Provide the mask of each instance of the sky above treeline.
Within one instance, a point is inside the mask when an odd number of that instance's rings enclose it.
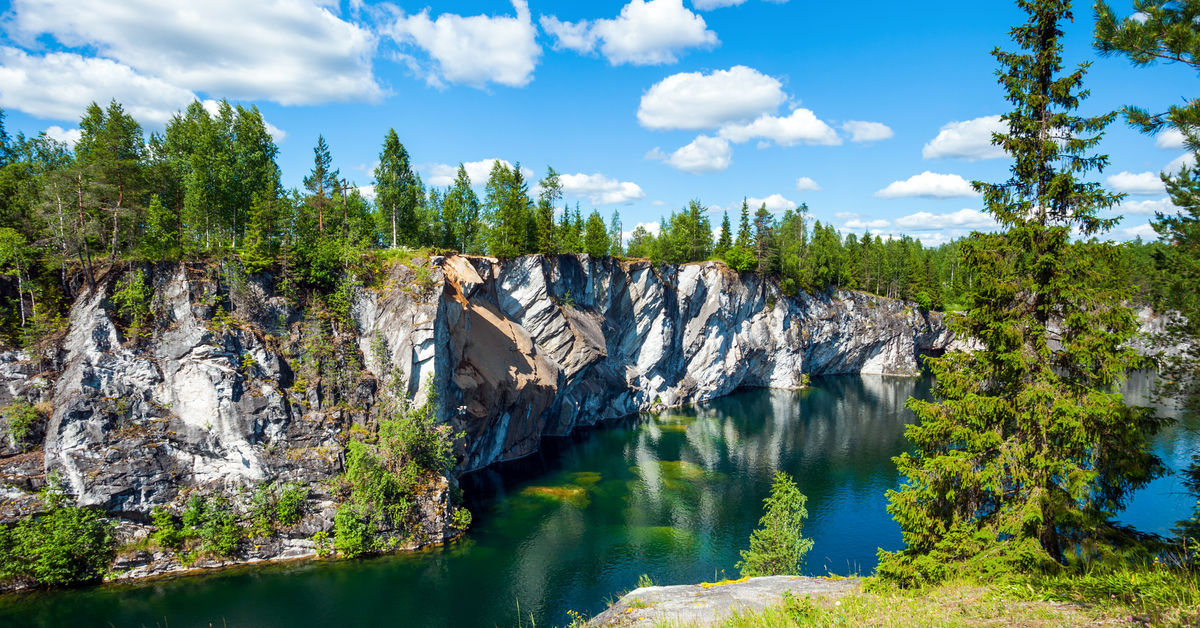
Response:
[[[289,0],[172,2],[164,0],[17,0],[0,5],[0,98],[8,130],[74,140],[86,104],[117,99],[149,131],[161,131],[171,116],[195,99],[258,105],[278,143],[285,186],[298,186],[311,167],[317,135],[324,134],[343,176],[368,191],[385,133],[394,127],[426,185],[447,186],[461,161],[481,189],[494,159],[520,164],[534,182],[551,166],[561,174],[568,204],[621,214],[626,229],[657,221],[695,198],[712,209],[714,226],[725,208],[736,214],[744,197],[777,213],[806,202],[813,217],[849,233],[910,234],[930,246],[991,225],[968,182],[1007,180],[1010,160],[988,143],[1008,105],[997,82],[993,47],[1015,49],[1007,34],[1024,16],[1009,0],[838,3],[797,0],[650,0],[570,2],[486,0],[439,3]],[[1095,115],[1133,103],[1159,112],[1194,90],[1196,75],[1183,66],[1134,67],[1122,57],[1099,58],[1092,47],[1093,11],[1083,2],[1064,26],[1067,63],[1091,62],[1082,114]],[[1147,222],[1156,211],[1173,211],[1157,174],[1187,160],[1180,135],[1144,136],[1119,121],[1109,128],[1100,147],[1111,163],[1096,180],[1130,196],[1117,211],[1126,218],[1109,236],[1118,240],[1155,237]],[[1114,0],[1119,13],[1131,13],[1132,1]]]

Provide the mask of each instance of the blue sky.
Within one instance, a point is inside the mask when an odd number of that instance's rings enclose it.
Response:
[[[394,126],[427,184],[446,185],[448,171],[464,161],[483,174],[493,158],[522,163],[536,181],[550,165],[563,175],[569,203],[608,214],[619,209],[627,231],[698,199],[718,213],[750,197],[778,212],[805,201],[814,217],[849,231],[915,235],[930,245],[988,225],[966,181],[1007,179],[1009,162],[986,145],[995,117],[1009,108],[996,81],[992,47],[1012,48],[1007,31],[1023,19],[1013,2],[858,2],[849,13],[844,4],[778,0],[487,1],[422,3],[207,0],[182,6],[160,0],[19,0],[5,4],[0,29],[0,98],[9,130],[71,138],[85,104],[117,98],[150,130],[160,130],[169,116],[195,98],[256,104],[275,129],[286,186],[297,186],[310,168],[317,134],[324,134],[344,177],[367,187],[385,132]],[[1070,64],[1091,60],[1085,115],[1109,111],[1133,102],[1158,110],[1179,101],[1197,77],[1185,67],[1134,68],[1122,58],[1099,58],[1091,48],[1092,11],[1085,3],[1066,27],[1065,54]],[[1112,238],[1153,237],[1146,223],[1155,210],[1171,210],[1156,174],[1185,155],[1180,138],[1142,136],[1119,123],[1112,125],[1099,149],[1112,158],[1100,180],[1129,195]]]

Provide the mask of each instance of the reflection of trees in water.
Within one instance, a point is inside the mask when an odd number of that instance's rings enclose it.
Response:
[[[626,441],[625,457],[638,471],[629,491],[628,525],[647,525],[655,521],[697,531],[704,540],[722,528],[757,514],[758,491],[778,469],[792,473],[804,489],[822,495],[839,489],[835,485],[850,485],[877,492],[894,482],[895,470],[891,457],[907,448],[903,426],[913,418],[903,404],[912,395],[928,396],[929,381],[921,378],[850,377],[822,378],[808,391],[759,390],[747,391],[698,406],[676,409],[658,417],[647,417],[647,423]],[[704,476],[675,477],[666,471],[675,459],[708,471]]]
[[[1127,404],[1150,407],[1161,416],[1171,419],[1153,440],[1153,446],[1168,468],[1179,471],[1191,464],[1193,456],[1200,451],[1200,416],[1185,415],[1176,400],[1158,399],[1154,393],[1158,375],[1151,371],[1138,371],[1131,374],[1122,389]]]

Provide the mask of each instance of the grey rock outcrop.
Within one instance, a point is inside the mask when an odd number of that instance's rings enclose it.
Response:
[[[330,530],[339,498],[333,482],[343,471],[346,443],[353,433],[371,433],[389,395],[421,401],[430,393],[439,396],[441,419],[458,433],[456,475],[536,453],[543,438],[641,411],[715,398],[741,387],[801,388],[809,376],[842,373],[917,374],[921,354],[942,352],[950,339],[939,314],[921,312],[912,304],[851,292],[786,297],[773,282],[714,263],[662,266],[580,256],[529,256],[511,260],[455,256],[393,264],[371,288],[359,288],[349,308],[355,333],[299,311],[274,290],[272,277],[256,275],[232,285],[215,268],[164,264],[145,268],[154,288],[153,321],[139,338],[127,338],[110,301],[119,273],[104,276],[72,305],[64,338],[51,354],[0,353],[0,398],[50,406],[41,449],[0,452],[5,504],[0,517],[10,519],[39,507],[30,493],[56,475],[80,504],[97,506],[120,518],[128,541],[145,534],[152,508],[178,508],[196,491],[229,494],[243,514],[252,489],[266,482],[295,482],[311,487],[305,519],[273,541],[256,542],[246,561],[312,554],[312,533]],[[448,519],[453,477],[421,498],[421,528],[400,546],[444,541],[457,533]],[[131,574],[143,575],[179,567],[144,553],[122,557]]]

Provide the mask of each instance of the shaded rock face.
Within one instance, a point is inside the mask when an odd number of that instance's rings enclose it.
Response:
[[[744,387],[800,388],[810,375],[845,373],[917,374],[920,354],[941,352],[950,338],[938,314],[922,314],[912,304],[849,292],[787,297],[770,281],[714,263],[665,266],[577,256],[531,256],[510,260],[455,256],[392,266],[375,286],[359,290],[350,309],[355,332],[342,331],[294,309],[263,274],[231,286],[217,268],[162,264],[146,269],[154,289],[152,322],[142,338],[128,338],[111,300],[116,272],[74,302],[62,343],[44,356],[0,352],[0,401],[24,400],[50,409],[42,448],[0,450],[5,507],[0,519],[9,519],[39,508],[31,493],[57,475],[80,504],[98,506],[121,518],[131,540],[144,533],[154,507],[179,509],[190,492],[222,492],[244,513],[250,493],[263,482],[298,482],[311,488],[304,520],[276,541],[256,542],[252,560],[311,552],[313,532],[331,530],[346,443],[353,433],[370,433],[392,395],[422,402],[432,393],[440,399],[441,419],[455,428],[459,474],[535,453],[544,436],[563,436],[582,426],[654,408],[710,399]],[[452,479],[420,504],[422,524],[409,545],[443,541],[456,533],[448,519]],[[170,568],[151,557],[128,557],[133,574]]]
[[[529,256],[502,263],[494,259],[453,257],[441,262],[446,277],[435,336],[434,364],[446,419],[465,434],[460,470],[468,471],[536,452],[543,435],[564,436],[576,428],[649,409],[711,399],[744,387],[798,388],[808,375],[852,373],[916,375],[921,354],[943,352],[950,338],[939,314],[921,314],[913,304],[851,292],[785,297],[774,283],[712,263],[654,267],[646,262],[622,263],[611,258]]]

